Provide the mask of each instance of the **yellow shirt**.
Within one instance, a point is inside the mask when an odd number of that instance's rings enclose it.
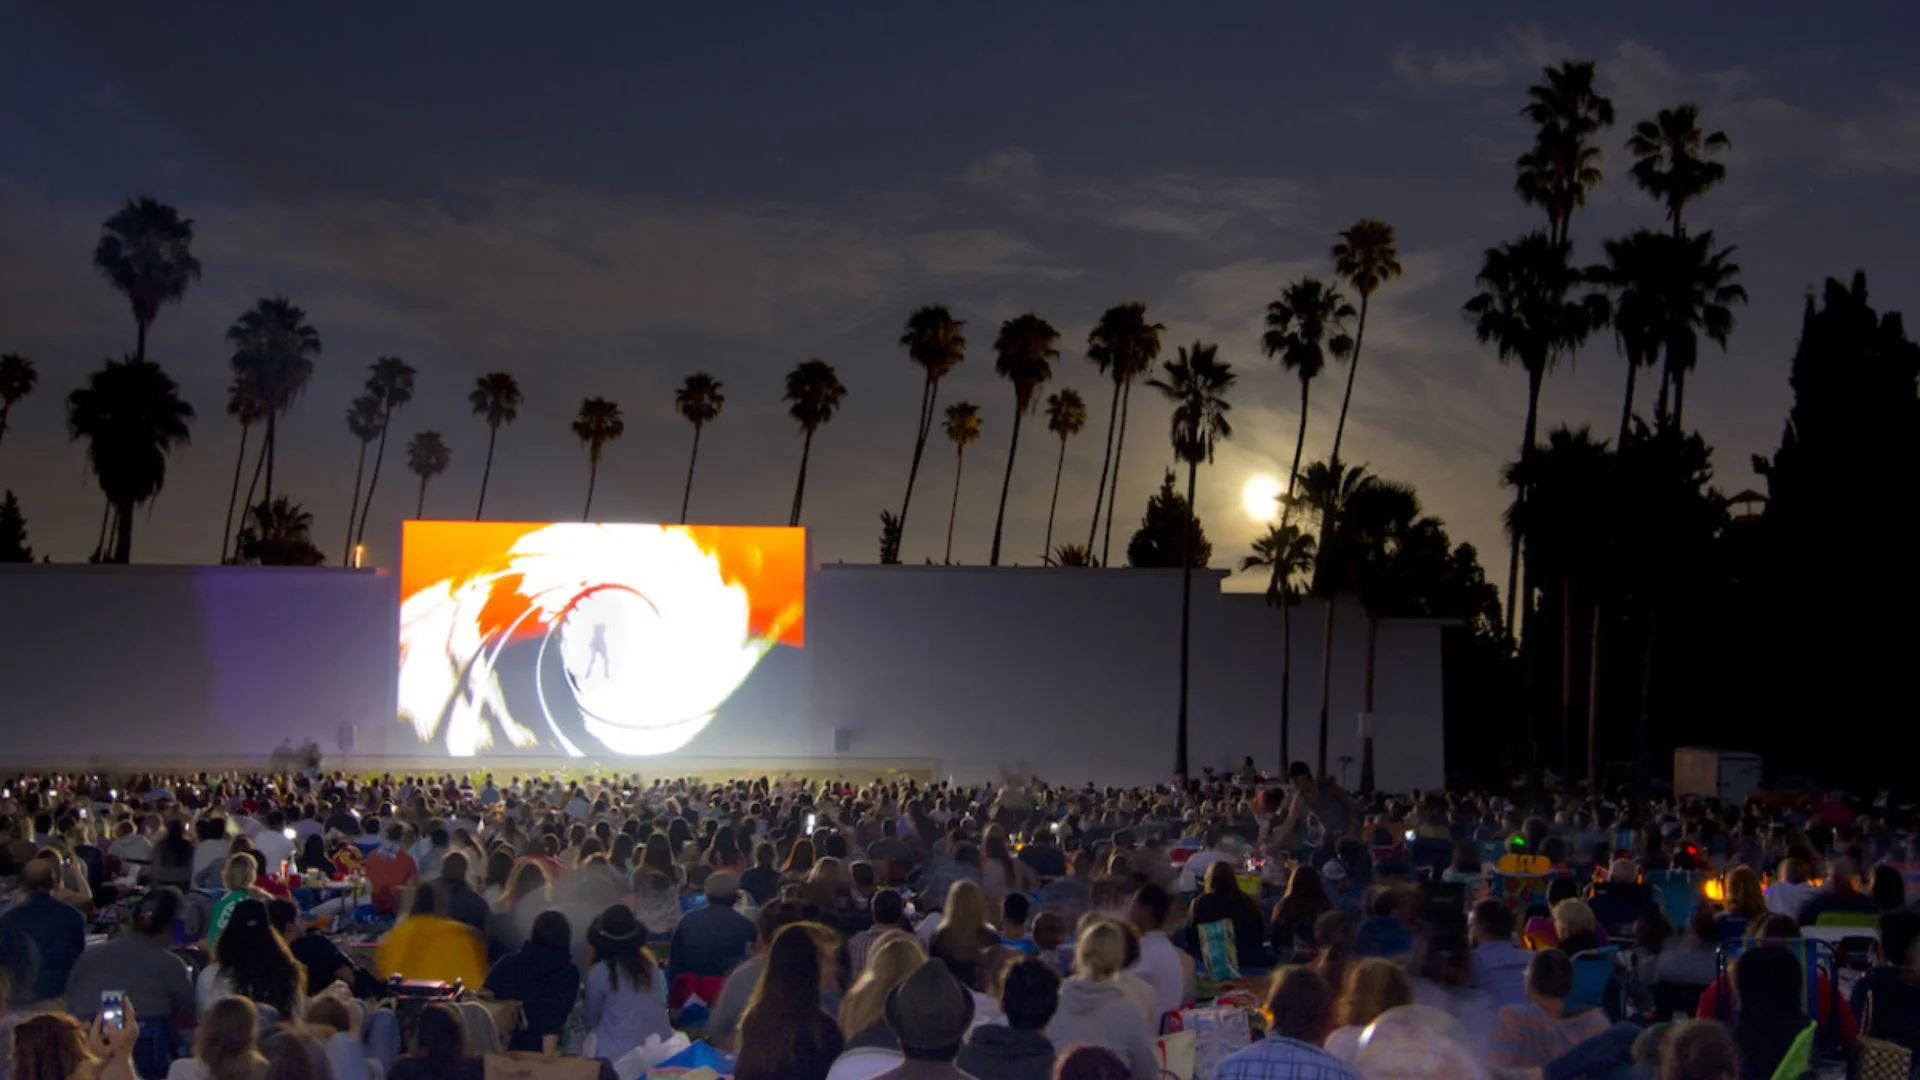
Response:
[[[479,988],[484,982],[486,973],[484,944],[476,931],[462,922],[433,915],[411,916],[396,925],[380,942],[375,959],[377,972],[383,980],[397,975],[409,981],[460,981],[466,988]]]

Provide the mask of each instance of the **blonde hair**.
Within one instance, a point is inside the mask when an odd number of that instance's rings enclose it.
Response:
[[[1562,940],[1582,934],[1593,933],[1596,925],[1596,917],[1589,905],[1577,898],[1569,898],[1558,903],[1552,910],[1552,921],[1557,935]]]
[[[848,992],[839,1010],[838,1021],[844,1037],[850,1039],[883,1017],[886,1000],[890,991],[926,961],[926,954],[917,939],[903,932],[889,931],[876,942],[867,958],[867,968],[858,978]]]
[[[1759,875],[1752,869],[1743,865],[1734,868],[1727,876],[1725,893],[1729,911],[1744,917],[1756,924],[1769,913]]]
[[[241,891],[250,889],[256,879],[255,864],[251,856],[243,852],[231,855],[226,861],[222,871],[221,880],[223,887],[230,891]]]
[[[1391,961],[1375,957],[1360,960],[1348,969],[1338,1004],[1339,1023],[1343,1026],[1365,1027],[1389,1009],[1414,1003],[1414,991],[1411,979],[1404,969]]]
[[[1074,971],[1077,976],[1093,981],[1102,981],[1112,978],[1125,966],[1126,952],[1125,930],[1110,919],[1101,919],[1086,927],[1081,934],[1076,945],[1074,960]]]
[[[968,879],[954,881],[948,892],[938,936],[964,942],[979,936],[989,925],[985,893],[978,884]]]
[[[267,1062],[257,1049],[259,1015],[254,1003],[245,997],[227,996],[215,1001],[202,1016],[194,1044],[194,1057],[206,1065],[212,1080],[248,1080],[259,1075]]]

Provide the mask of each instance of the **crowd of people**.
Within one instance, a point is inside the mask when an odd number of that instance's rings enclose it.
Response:
[[[1898,811],[1833,797],[1715,802],[1473,794],[1354,795],[1297,764],[1283,780],[1252,772],[1159,788],[770,779],[330,775],[14,776],[0,793],[0,878],[13,883],[0,919],[0,1080],[367,1080],[480,1079],[487,1050],[555,1051],[602,1060],[603,1077],[650,1042],[689,1030],[731,1056],[738,1080],[851,1080],[873,1076],[1160,1080],[1162,1040],[1202,1000],[1250,1000],[1257,1040],[1210,1065],[1220,1080],[1399,1080],[1405,1061],[1384,1032],[1419,1023],[1469,1077],[1761,1080],[1888,1048],[1920,1049],[1920,927],[1899,866],[1913,855],[1911,823]],[[1802,928],[1841,924],[1878,940],[1854,972],[1803,947]],[[1687,903],[1655,880],[1699,881]],[[1503,856],[1524,858],[1524,875],[1499,870]]]

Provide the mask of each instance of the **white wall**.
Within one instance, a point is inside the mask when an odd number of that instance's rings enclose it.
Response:
[[[1128,783],[1165,779],[1174,753],[1180,592],[1178,572],[1025,568],[824,566],[809,575],[807,647],[776,651],[708,729],[671,760],[681,767],[910,763],[966,778],[988,778],[1007,768],[1056,780]],[[284,739],[313,739],[336,760],[339,728],[354,726],[354,760],[387,761],[429,754],[394,720],[395,584],[391,575],[329,570],[208,567],[0,566],[0,761],[0,767],[94,763],[101,766],[219,767],[262,758]],[[1195,574],[1190,729],[1193,767],[1233,768],[1247,754],[1269,769],[1278,761],[1279,615],[1257,596],[1220,594],[1217,574]],[[1378,782],[1388,789],[1438,786],[1442,780],[1440,632],[1432,623],[1382,624],[1376,684]],[[1356,781],[1365,620],[1357,608],[1342,607],[1337,618],[1330,720],[1330,767],[1349,754]],[[1322,606],[1308,602],[1293,612],[1292,755],[1312,762],[1316,748]],[[847,730],[848,751],[834,754],[834,730]]]

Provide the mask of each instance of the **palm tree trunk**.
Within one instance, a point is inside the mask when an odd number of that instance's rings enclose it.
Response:
[[[349,506],[349,519],[343,557],[343,565],[351,565],[351,556],[354,543],[355,523],[355,515],[360,503],[361,486],[363,477],[366,443],[361,441],[359,448],[355,482]],[[237,487],[237,472],[235,482]]]
[[[1023,410],[1017,401],[1008,456],[990,553],[990,566],[998,566],[1002,542],[1005,509],[1016,458]]]
[[[1563,781],[1570,790],[1574,782],[1576,758],[1574,662],[1574,593],[1571,576],[1563,573],[1561,578],[1560,617],[1561,656],[1560,665]]]
[[[144,363],[149,324],[147,320],[136,318],[137,331],[136,346],[136,359]]]
[[[5,433],[8,427],[8,417],[10,413],[10,404],[0,403],[0,441],[3,441]]]
[[[957,510],[957,503],[961,485],[961,479],[964,462],[964,452],[962,448],[956,452],[956,474],[950,510],[949,527],[945,552],[942,564],[951,565],[951,554]]]
[[[355,539],[356,544],[364,542],[364,535],[379,477],[381,473],[388,430],[391,422],[391,409],[383,410],[381,434],[377,451],[375,466],[368,484],[365,502],[361,512]]]
[[[680,518],[680,523],[684,525],[687,520],[691,489],[695,473],[702,425],[694,424],[694,439],[683,494],[683,500]]]
[[[789,523],[790,527],[797,527],[800,523],[810,450],[813,428],[808,428],[805,432],[802,458]]]
[[[1603,607],[1597,594],[1592,605],[1592,621],[1588,665],[1588,729],[1587,733],[1588,789],[1590,797],[1597,795],[1600,789],[1600,734],[1602,641],[1603,635]]]
[[[128,500],[115,507],[115,530],[116,534],[113,557],[110,561],[120,564],[130,564],[133,532],[133,515],[134,503]]]
[[[590,454],[590,469],[589,484],[582,519],[583,523],[590,520],[591,505],[597,479],[597,452]]]
[[[1042,565],[1051,565],[1053,554],[1051,543],[1058,497],[1064,463],[1064,455],[1068,437],[1061,435],[1060,448],[1056,466],[1056,475],[1050,505],[1048,522],[1043,550]]]
[[[1281,522],[1284,526],[1292,508],[1292,500],[1296,487],[1304,445],[1304,437],[1307,426],[1310,386],[1309,380],[1303,377],[1301,381],[1301,396],[1302,404],[1300,421],[1297,429],[1296,444],[1290,469],[1287,486],[1288,503],[1282,508]]]
[[[1329,595],[1323,599],[1326,606],[1324,618],[1320,679],[1319,726],[1319,742],[1316,766],[1316,776],[1323,778],[1328,775],[1327,767],[1330,729],[1329,721],[1330,687],[1335,625],[1335,609],[1336,597]]]
[[[1370,295],[1362,292],[1362,300],[1353,351],[1349,361],[1349,372],[1336,427],[1336,434],[1332,446],[1330,460],[1336,463],[1340,461],[1340,449],[1343,440],[1344,428],[1350,405],[1363,343]]]
[[[1663,359],[1660,382],[1656,400],[1655,413],[1655,428],[1663,431],[1669,423],[1668,411],[1669,392],[1673,376],[1669,360]]]
[[[226,564],[233,528],[233,518],[238,495],[240,477],[243,470],[247,440],[251,425],[242,424],[242,439],[236,459],[236,464],[230,491],[230,498],[223,533],[220,563]]]
[[[1635,778],[1636,794],[1643,797],[1651,791],[1655,667],[1658,614],[1657,608],[1649,607],[1645,619],[1639,717],[1636,745]]]
[[[1188,774],[1190,654],[1190,622],[1192,563],[1190,546],[1195,518],[1194,505],[1198,460],[1188,460],[1189,474],[1187,492],[1187,519],[1182,529],[1179,547],[1182,570],[1182,591],[1178,706],[1175,775],[1183,781]]]
[[[1686,374],[1684,369],[1676,369],[1673,374],[1673,410],[1671,420],[1671,425],[1674,431],[1678,432],[1682,430],[1684,406],[1684,387]]]
[[[1119,426],[1114,448],[1110,484],[1107,500],[1106,515],[1102,543],[1101,566],[1108,566],[1112,524],[1120,476],[1125,434],[1130,406],[1131,378],[1122,386],[1119,416]]]
[[[233,554],[237,560],[239,556],[239,534],[246,530],[249,516],[254,505],[254,497],[260,483],[266,462],[267,447],[264,439],[256,458],[256,467],[249,483],[247,499],[241,508],[239,526],[235,534]]]
[[[1377,645],[1378,619],[1369,611],[1367,622],[1367,637],[1364,668],[1364,682],[1362,715],[1365,725],[1362,735],[1362,752],[1360,790],[1362,795],[1372,795],[1374,788],[1374,755],[1375,739],[1373,727],[1374,697]]]
[[[424,499],[430,474],[422,474],[419,487],[415,519],[424,519]]]
[[[906,491],[903,497],[899,527],[902,543],[912,493],[926,444],[929,437],[937,394],[937,381],[930,373],[924,384],[920,413],[916,428],[916,438]]]
[[[105,504],[95,551],[91,561],[99,563],[108,561],[107,538],[113,507],[112,500],[108,499]]]
[[[269,408],[267,415],[267,427],[265,441],[265,478],[262,502],[270,505],[273,501],[273,487],[277,440],[277,409]]]
[[[1097,537],[1112,459],[1121,390],[1120,380],[1115,378],[1102,466],[1096,488],[1096,500],[1087,543],[1087,553],[1091,560],[1094,542]]]
[[[1541,388],[1542,374],[1530,368],[1528,374],[1528,408],[1524,424],[1521,457],[1523,462],[1529,458],[1534,448],[1537,430],[1538,404]],[[1506,614],[1505,624],[1509,635],[1514,635],[1516,604],[1519,598],[1517,588],[1522,538],[1516,533],[1511,541],[1509,571],[1507,577]],[[1523,504],[1527,493],[1523,489],[1516,494]]]
[[[1285,776],[1290,764],[1290,687],[1291,665],[1291,589],[1283,583],[1281,593],[1282,623],[1282,650],[1280,712],[1280,758],[1278,775]]]
[[[488,450],[483,471],[483,479],[476,508],[475,521],[480,520],[483,512],[485,499],[490,478],[490,473],[497,437],[498,426],[490,424],[490,430]]]
[[[1636,392],[1636,381],[1638,364],[1638,358],[1630,353],[1628,357],[1626,388],[1618,436],[1615,446],[1616,453],[1624,448],[1629,434]]]

